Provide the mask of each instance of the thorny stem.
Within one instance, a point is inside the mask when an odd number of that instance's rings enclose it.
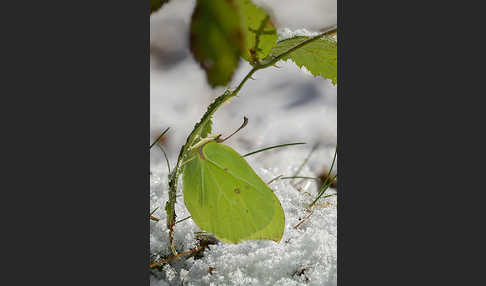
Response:
[[[258,70],[261,69],[259,66],[257,66],[251,69],[250,71],[240,83],[235,90],[231,93],[228,94],[232,95],[230,97],[237,95],[237,94],[241,89],[248,79],[250,79],[253,74]]]
[[[214,111],[218,109],[221,105],[229,99],[237,95],[243,86],[252,76],[258,70],[263,69],[276,64],[280,60],[291,53],[300,48],[327,35],[331,34],[337,31],[337,26],[335,25],[326,29],[321,33],[295,46],[283,53],[270,59],[268,62],[260,63],[256,63],[253,67],[233,91],[227,92],[215,99],[214,104]],[[179,257],[174,246],[174,226],[176,222],[175,208],[177,188],[178,177],[181,170],[181,162],[184,157],[186,152],[190,146],[186,146],[184,145],[181,150],[175,167],[169,175],[169,199],[166,204],[167,220],[167,227],[169,230],[169,242],[170,248],[175,257]],[[192,133],[187,138],[191,137]],[[204,114],[203,117],[208,114]],[[186,142],[187,145],[190,142]]]
[[[272,60],[269,62],[265,64],[256,66],[256,68],[261,69],[275,64],[284,57],[308,44],[317,40],[323,37],[324,36],[331,34],[337,31],[337,26],[335,25],[326,29],[321,33],[297,45],[283,53],[277,56]]]
[[[331,34],[337,31],[337,26],[335,25],[326,29],[321,33],[297,45],[283,53],[275,57],[267,63],[263,63],[255,65],[240,83],[237,88],[233,92],[235,96],[250,77],[258,70],[266,68],[275,64],[280,60],[291,53],[303,47],[304,46],[321,38],[324,36]]]

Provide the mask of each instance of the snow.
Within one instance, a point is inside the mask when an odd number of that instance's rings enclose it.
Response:
[[[292,142],[307,142],[308,144],[275,149],[250,156],[246,159],[266,183],[279,175],[292,176],[307,157],[314,144],[320,144],[299,175],[315,177],[330,167],[337,140],[337,110],[336,87],[328,80],[313,77],[290,62],[279,62],[278,66],[259,71],[253,75],[254,79],[247,82],[238,96],[222,106],[216,113],[214,118],[213,131],[227,136],[242,124],[244,115],[250,119],[248,125],[225,143],[241,154],[274,145]],[[175,259],[163,266],[163,271],[151,270],[151,285],[230,285],[336,285],[336,197],[321,199],[310,217],[296,229],[294,227],[310,213],[305,209],[317,193],[317,183],[309,180],[276,180],[269,185],[280,200],[286,216],[286,228],[280,244],[270,241],[248,241],[236,245],[219,243],[206,249],[201,259]],[[192,58],[187,48],[188,42],[187,33],[194,0],[172,0],[151,18],[151,126],[150,141],[154,140],[166,127],[171,127],[163,143],[172,167],[187,136],[212,101],[223,92],[224,88],[212,89],[208,86],[204,72]],[[310,0],[298,7],[291,1],[284,0],[274,1],[256,1],[272,8],[280,32],[286,27],[297,33],[305,33],[327,27],[336,23],[335,1]],[[168,249],[168,232],[165,225],[165,204],[167,200],[167,168],[163,154],[158,148],[152,148],[150,167],[150,210],[158,208],[154,215],[162,220],[158,222],[150,221],[150,253],[166,257],[172,256]],[[189,219],[176,225],[175,230],[176,249],[186,251],[196,246],[195,233],[201,230]],[[243,60],[234,75],[230,87],[235,87],[252,67]],[[176,211],[178,221],[190,215],[184,205],[180,185]]]
[[[269,184],[281,202],[286,216],[286,225],[283,237],[280,243],[269,241],[248,241],[236,245],[220,243],[205,251],[203,258],[196,260],[192,258],[165,265],[161,274],[156,272],[151,278],[151,285],[180,285],[183,278],[185,285],[336,285],[336,197],[319,200],[320,204],[312,209],[313,214],[296,229],[294,227],[310,214],[306,207],[318,193],[316,183],[311,181],[302,181],[294,187],[289,180],[277,180]],[[164,256],[170,256],[163,207],[167,197],[167,170],[164,165],[152,168],[151,183],[151,209],[159,208],[154,215],[163,219],[158,222],[151,221],[151,253],[160,253]],[[293,175],[309,151],[302,147],[302,150],[282,150],[268,154],[262,153],[247,158],[249,162],[264,181],[269,181],[280,175]],[[187,250],[194,247],[194,232],[201,231],[190,219],[176,225],[175,234],[178,249]],[[190,216],[183,204],[183,197],[178,197],[176,211],[179,219]],[[327,158],[331,150],[321,149],[311,158]],[[308,176],[316,176],[309,167],[305,167],[301,175]],[[261,161],[271,164],[280,161],[280,166],[262,167]],[[282,157],[295,164],[282,164]],[[210,275],[209,271],[210,267],[215,268]]]
[[[318,30],[333,25],[337,23],[337,1],[331,0],[307,0],[303,1],[287,0],[253,0],[255,4],[260,5],[270,12],[276,26],[289,28],[293,30],[304,28],[311,30]]]
[[[320,33],[319,32],[315,32],[309,31],[306,29],[302,29],[292,30],[288,28],[283,28],[285,29],[280,29],[278,32],[278,39],[279,41],[291,38],[298,36],[304,36],[311,37],[316,36]]]

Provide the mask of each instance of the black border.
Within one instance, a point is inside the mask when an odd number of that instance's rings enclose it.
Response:
[[[65,1],[4,3],[15,6],[2,9],[6,25],[2,47],[3,51],[2,112],[2,201],[3,219],[2,238],[4,266],[1,277],[25,284],[36,283],[86,285],[107,283],[117,285],[148,285],[149,228],[148,215],[149,163],[149,1],[83,1],[66,5]],[[464,162],[454,162],[468,155],[448,155],[451,150],[470,151],[463,133],[478,133],[483,126],[469,132],[472,123],[459,121],[481,113],[470,97],[459,101],[457,94],[481,97],[482,86],[474,90],[475,73],[461,65],[474,51],[469,41],[482,37],[469,37],[471,25],[459,18],[456,5],[449,14],[446,5],[425,7],[427,3],[367,2],[338,0],[338,171],[338,285],[416,285],[429,278],[427,285],[439,284],[440,279],[456,283],[472,277],[464,254],[476,252],[461,249],[470,245],[470,235],[462,234],[469,219],[460,216],[482,207],[469,204],[483,201],[469,198],[483,185],[471,186],[471,177],[457,179],[462,190],[452,183],[457,166],[465,166]],[[348,83],[344,94],[344,70]],[[346,55],[343,48],[345,34],[347,41]],[[460,24],[452,24],[450,14]],[[344,223],[347,237],[344,247]],[[465,13],[471,19],[481,18]],[[451,160],[444,163],[444,155]]]
[[[4,262],[1,285],[21,284],[72,285],[149,285],[149,222],[147,218],[149,213],[149,118],[150,108],[149,85],[149,1],[88,1],[4,2],[15,7],[2,7],[4,26],[7,30],[2,41],[3,69],[1,113],[5,126],[2,130],[2,163],[4,171],[2,178],[2,246],[2,258]]]
[[[343,95],[343,85],[344,81],[343,72],[343,65],[344,61],[343,52],[344,35],[343,10],[343,0],[337,0],[338,38],[337,36],[338,44],[338,69],[337,73],[338,77],[337,92],[337,133],[338,131],[337,138],[338,152],[337,157],[338,183],[337,210],[337,285],[342,286],[344,285],[344,236],[344,187],[344,160],[343,153],[344,155],[343,118],[344,114]]]

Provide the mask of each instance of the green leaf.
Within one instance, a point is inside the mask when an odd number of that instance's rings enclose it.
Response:
[[[198,0],[192,16],[190,38],[190,44],[191,50],[195,59],[206,72],[208,82],[212,87],[219,86],[224,86],[228,84],[239,62],[239,57],[244,47],[245,32],[241,17],[239,3],[235,0]]]
[[[290,53],[282,58],[283,61],[290,59],[300,67],[304,66],[308,70],[315,76],[322,76],[323,78],[330,79],[334,85],[337,83],[337,44],[336,40],[330,37],[323,37],[308,44]],[[301,43],[311,38],[306,36],[299,36],[277,42],[276,46],[271,50],[271,56],[276,57],[280,55]]]
[[[170,0],[150,0],[150,13],[151,15],[154,11],[155,12],[160,9],[163,5],[169,1]]]
[[[270,52],[275,45],[278,37],[275,26],[273,24],[267,12],[262,8],[254,4],[249,0],[239,0],[241,3],[243,18],[245,21],[247,31],[246,36],[246,45],[242,55],[244,59],[251,63],[255,62],[259,59],[265,58]]]

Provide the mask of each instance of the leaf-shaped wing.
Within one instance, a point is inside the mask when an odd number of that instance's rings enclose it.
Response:
[[[195,223],[202,229],[212,233],[219,239],[225,242],[236,243],[244,240],[255,239],[270,239],[279,241],[283,233],[283,212],[277,199],[273,193],[239,154],[229,147],[218,143],[212,142],[205,145],[199,150],[195,150],[192,158],[184,168],[183,181],[184,201]]]

